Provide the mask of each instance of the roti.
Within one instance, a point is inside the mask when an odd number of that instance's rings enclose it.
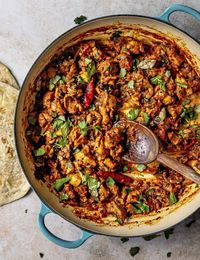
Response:
[[[16,80],[10,71],[4,64],[0,63],[0,82],[2,82],[8,84],[17,89],[19,89],[19,87]]]
[[[25,195],[28,191],[30,187],[24,175],[23,174],[19,164],[15,150],[14,141],[14,135],[13,131],[14,121],[14,115],[17,98],[19,91],[12,86],[5,83],[0,82],[0,206],[18,199]]]

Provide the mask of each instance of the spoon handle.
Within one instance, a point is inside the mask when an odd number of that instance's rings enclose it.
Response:
[[[176,171],[185,177],[189,179],[198,184],[200,184],[200,174],[197,173],[191,168],[182,164],[175,159],[166,154],[162,153],[161,153],[157,155],[157,160],[163,164]]]

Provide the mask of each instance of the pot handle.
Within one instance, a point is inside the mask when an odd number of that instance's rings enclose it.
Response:
[[[200,21],[200,12],[188,6],[187,6],[180,4],[173,4],[170,6],[159,16],[157,18],[163,21],[170,23],[170,22],[169,18],[172,13],[178,11],[190,14],[191,15],[199,21]]]
[[[48,229],[45,224],[45,216],[50,213],[52,213],[53,212],[42,203],[40,212],[38,216],[37,222],[39,227],[41,231],[45,236],[48,239],[59,246],[66,248],[70,248],[71,249],[76,248],[80,246],[89,238],[93,235],[93,234],[86,231],[82,230],[82,234],[80,238],[74,241],[70,241],[64,240],[56,236],[48,230]]]

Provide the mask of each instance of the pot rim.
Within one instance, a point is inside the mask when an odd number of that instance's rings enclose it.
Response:
[[[32,72],[32,71],[36,64],[46,52],[48,50],[55,44],[58,42],[69,33],[76,30],[77,29],[93,22],[97,22],[101,20],[109,18],[125,17],[132,17],[143,18],[153,20],[167,25],[171,27],[176,29],[186,35],[193,40],[200,46],[200,42],[188,33],[172,24],[169,22],[165,21],[160,18],[142,15],[128,14],[116,14],[114,15],[108,15],[95,18],[87,21],[79,25],[73,27],[63,33],[54,39],[40,54],[35,60],[30,68],[27,73],[20,89],[15,109],[14,122],[14,138],[15,146],[17,154],[17,157],[21,167],[24,174],[31,187],[34,191],[42,203],[54,213],[56,214],[65,220],[81,229],[81,230],[89,232],[92,234],[105,235],[111,237],[128,237],[125,235],[114,235],[108,234],[104,232],[94,231],[89,228],[82,227],[82,225],[74,221],[66,219],[61,213],[56,210],[50,205],[44,199],[36,190],[34,186],[35,185],[32,185],[21,159],[21,156],[18,145],[19,140],[17,140],[17,115],[19,106],[19,102],[22,94],[22,91],[26,83],[27,79]],[[146,234],[149,235],[159,233],[164,231],[175,226],[186,219],[193,214],[199,209],[197,208],[196,210],[192,211],[192,213],[182,219],[178,222],[171,226],[166,228],[162,228],[154,232],[148,233]],[[136,235],[130,236],[129,234],[129,237],[141,237],[141,235]],[[124,227],[126,226],[125,224]]]

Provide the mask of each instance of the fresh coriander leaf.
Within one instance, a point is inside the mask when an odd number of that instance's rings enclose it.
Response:
[[[133,204],[133,208],[136,213],[148,213],[149,211],[150,210],[148,205],[143,202],[139,201]]]
[[[140,113],[140,109],[136,108],[132,108],[131,111],[130,109],[127,115],[127,116],[129,120],[134,120],[138,117]]]
[[[28,119],[29,124],[34,125],[36,124],[36,118],[32,116],[29,116]]]
[[[60,129],[62,134],[62,137],[66,138],[68,135],[69,131],[69,127],[67,123],[66,122],[62,125],[61,125]]]
[[[49,90],[51,90],[52,91],[57,83],[61,78],[62,77],[58,75],[57,74],[54,78],[50,79],[49,84]]]
[[[66,176],[68,177],[60,178],[62,179],[58,179],[54,182],[53,186],[55,190],[60,191],[65,183],[69,181],[70,179],[70,177]]]
[[[139,63],[139,60],[137,59],[133,59],[133,69],[132,67],[133,71],[136,71]]]
[[[109,187],[114,185],[115,183],[116,182],[112,179],[113,178],[109,176],[106,181],[106,185]]]
[[[163,107],[160,112],[158,116],[160,118],[160,122],[164,121],[166,117],[166,109]]]
[[[89,58],[85,58],[85,62],[87,66],[88,65],[92,62],[92,59]]]
[[[197,221],[193,219],[194,220],[192,220],[186,224],[186,228],[187,226],[188,228]]]
[[[51,138],[53,138],[53,139],[57,137],[56,133],[52,132],[54,133],[51,133]]]
[[[165,75],[165,76],[169,78],[171,75],[171,71],[170,70],[166,70]]]
[[[128,167],[126,166],[124,166],[122,170],[123,172],[127,172],[128,171]]]
[[[122,237],[121,240],[122,243],[124,243],[130,240],[129,239],[128,237]]]
[[[55,147],[60,149],[66,146],[67,142],[67,138],[66,137],[62,137],[55,143]]]
[[[125,68],[121,68],[120,71],[119,76],[120,78],[124,78],[126,75],[126,69]]]
[[[83,79],[79,74],[77,79],[79,84],[80,82],[80,84],[84,83],[84,80]]]
[[[162,80],[162,79],[161,75],[157,75],[157,76],[150,78],[150,82],[154,85],[158,85],[160,80]]]
[[[178,135],[182,138],[184,138],[184,133],[182,128],[178,133]]]
[[[101,127],[99,126],[92,126],[92,129],[97,130],[95,131],[101,132]]]
[[[151,78],[150,81],[153,85],[159,85],[161,89],[161,90],[165,92],[166,90],[165,84],[166,84],[164,80],[162,80],[162,76],[161,75],[157,75],[157,76]]]
[[[137,167],[137,170],[141,172],[145,170],[147,168],[146,165],[142,164],[137,164],[136,169]]]
[[[115,31],[112,35],[112,37],[114,41],[118,40],[119,36],[120,37],[122,33],[121,31]]]
[[[75,18],[74,20],[75,24],[80,24],[87,20],[87,17],[83,15],[80,16]]]
[[[127,194],[133,190],[130,188],[125,188],[125,191]]]
[[[72,165],[71,161],[68,161],[66,165],[67,169],[71,169],[72,167]]]
[[[167,254],[168,259],[170,256],[171,258],[171,254],[173,253],[169,252]]]
[[[182,104],[183,108],[184,107],[192,101],[188,100],[185,100]]]
[[[86,135],[88,130],[87,123],[84,121],[82,121],[78,124],[81,134]]]
[[[92,110],[96,110],[94,109],[96,108],[94,104],[91,104],[90,107]]]
[[[200,104],[196,105],[194,110],[196,113],[200,113]]]
[[[188,87],[187,84],[186,84],[176,81],[176,84],[181,87],[186,89]]]
[[[131,79],[128,83],[128,88],[133,89],[134,87],[134,81],[132,80]]]
[[[145,69],[149,69],[153,68],[156,63],[156,60],[149,60],[148,59],[140,61],[138,65],[137,66],[138,68]]]
[[[114,124],[119,121],[119,115],[117,113],[114,117]]]
[[[87,185],[90,193],[97,201],[98,199],[98,189],[100,186],[100,182],[98,181],[93,177],[89,176],[87,180]]]
[[[40,149],[34,150],[34,154],[36,157],[41,156],[43,156],[45,154],[45,150],[42,148],[38,148]]]
[[[74,150],[73,148],[73,154],[75,154],[81,151],[80,150],[79,148],[75,148]]]
[[[63,116],[59,116],[58,118],[54,119],[53,125],[53,129],[58,129],[63,125],[65,121],[65,117]]]
[[[147,124],[149,123],[150,119],[150,118],[147,112],[144,112],[143,115],[144,119],[144,123]]]
[[[149,241],[155,238],[161,236],[158,234],[153,234],[149,235],[143,236],[143,238],[145,241]]]
[[[176,203],[177,201],[177,199],[174,193],[175,192],[170,192],[169,198],[169,202],[171,206],[172,205]]]
[[[151,188],[147,190],[146,193],[147,196],[152,194],[155,190],[156,189]]]
[[[139,253],[140,249],[139,247],[131,247],[129,251],[130,255],[133,257]]]
[[[86,69],[87,75],[87,83],[89,83],[91,79],[92,76],[96,73],[96,69],[95,64],[90,63],[88,66],[87,71]]]
[[[60,195],[60,199],[61,201],[68,200],[69,196],[65,193],[63,193]]]
[[[166,230],[165,229],[164,234],[166,239],[169,239],[170,235],[173,234],[174,230],[174,228],[171,228]]]

